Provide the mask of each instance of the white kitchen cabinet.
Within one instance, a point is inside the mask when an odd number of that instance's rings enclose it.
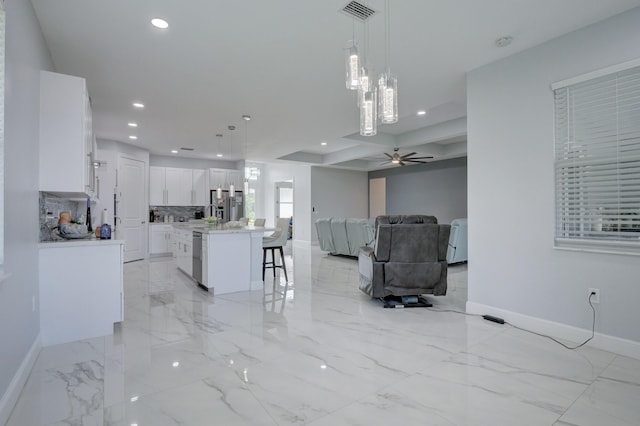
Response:
[[[172,252],[171,240],[171,236],[173,229],[172,225],[150,224],[149,241],[149,255],[163,255]]]
[[[92,112],[85,79],[77,77],[45,71],[41,71],[40,78],[40,137],[39,160],[39,185],[41,191],[64,194],[68,196],[95,196],[95,170],[93,166],[95,147],[92,129]]]
[[[236,191],[237,190],[243,191],[244,176],[243,172],[235,170],[231,170],[227,172],[227,180],[229,185],[234,185]]]
[[[152,206],[204,206],[209,204],[208,197],[208,175],[206,170],[202,169],[191,169],[151,166],[149,177],[149,204]]]
[[[174,168],[166,168],[166,181],[165,185],[166,191],[166,205],[173,206],[190,206],[192,201],[192,169]]]
[[[180,229],[176,228],[175,233],[177,237],[176,254],[176,263],[179,269],[180,269],[189,276],[192,276],[193,262],[192,264],[193,246],[192,248],[193,240],[192,230],[190,228],[186,229]]]
[[[123,288],[123,240],[107,240],[81,241],[39,243],[39,260],[40,280],[39,284],[40,304],[40,332],[43,346],[58,344],[113,334],[113,323],[122,321],[124,317]]]
[[[234,185],[236,190],[242,190],[244,181],[244,172],[236,170],[217,169],[213,169],[209,169],[209,184],[210,189],[214,190],[219,187],[223,189],[228,190],[230,185]]]
[[[198,206],[205,206],[210,203],[209,198],[209,186],[207,182],[207,171],[203,169],[192,169],[192,201],[191,205]]]
[[[149,204],[152,206],[161,206],[166,204],[165,199],[165,181],[166,171],[164,167],[156,167],[152,166],[148,168],[150,173],[149,182]]]

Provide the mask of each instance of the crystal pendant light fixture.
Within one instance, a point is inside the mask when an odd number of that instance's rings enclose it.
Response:
[[[346,57],[345,61],[346,67],[346,88],[350,90],[357,90],[359,85],[360,62],[360,58],[355,38],[350,41],[350,46],[346,50]]]
[[[377,134],[377,94],[375,90],[369,90],[363,94],[362,102],[360,108],[360,135],[365,136],[373,136]]]
[[[358,90],[358,106],[360,110],[360,136],[374,136],[377,132],[377,92],[373,75],[368,66],[369,35],[367,22],[364,23],[364,40],[365,46],[364,51],[365,53],[363,61],[364,65],[361,70],[360,83]]]
[[[363,99],[365,93],[370,91],[373,89],[373,85],[374,81],[369,70],[365,65],[360,70],[360,74],[358,87],[357,106],[359,109],[362,105]]]
[[[397,77],[391,74],[389,63],[390,47],[390,13],[389,0],[385,0],[385,53],[386,71],[379,75],[378,84],[378,116],[381,123],[389,124],[398,122],[398,100]]]

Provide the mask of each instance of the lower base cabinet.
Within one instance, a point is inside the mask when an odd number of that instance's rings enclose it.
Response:
[[[55,243],[40,243],[39,248],[40,288],[40,329],[43,346],[46,346],[113,334],[113,324],[124,320],[123,281],[123,254],[124,240],[98,240]]]
[[[173,235],[176,242],[174,255],[178,268],[191,277],[193,272],[193,237],[191,229],[178,229],[174,228]]]

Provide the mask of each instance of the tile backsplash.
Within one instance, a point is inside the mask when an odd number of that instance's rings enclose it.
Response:
[[[156,222],[162,222],[165,216],[173,216],[175,222],[178,222],[181,217],[186,221],[190,220],[195,218],[195,212],[197,211],[201,212],[205,209],[201,206],[151,206],[149,210],[157,210],[158,219],[156,219]]]
[[[60,211],[69,211],[74,221],[79,219],[82,215],[86,215],[86,202],[79,202],[61,198],[45,192],[40,192],[39,203],[40,241],[48,241],[52,239],[51,228],[57,225]]]

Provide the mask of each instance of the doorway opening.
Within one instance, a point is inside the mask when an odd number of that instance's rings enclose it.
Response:
[[[293,180],[275,182],[275,223],[281,218],[289,218],[289,222],[288,239],[292,239],[293,235],[294,197],[293,192]]]

